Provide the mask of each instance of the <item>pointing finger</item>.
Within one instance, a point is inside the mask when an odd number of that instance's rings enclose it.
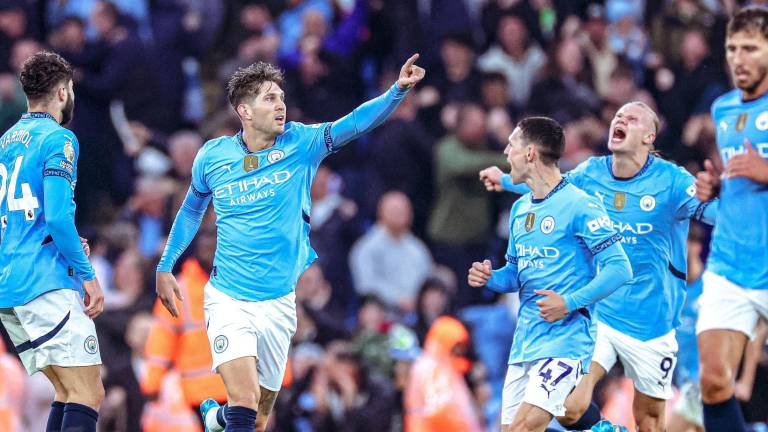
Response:
[[[403,67],[406,70],[408,70],[416,61],[419,57],[419,54],[417,53],[413,55],[406,61],[406,62]]]

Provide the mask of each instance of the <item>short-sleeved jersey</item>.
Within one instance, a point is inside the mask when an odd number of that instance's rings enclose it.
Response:
[[[50,115],[43,113],[27,113],[0,138],[0,307],[12,307],[25,304],[45,292],[63,288],[80,290],[82,283],[76,276],[64,256],[60,253],[47,229],[44,211],[44,199],[58,199],[43,196],[43,181],[45,176],[59,176],[69,181],[74,190],[77,175],[76,166],[79,148],[75,134],[60,126]]]
[[[591,195],[598,197],[604,205],[614,227],[621,236],[622,245],[630,261],[634,276],[624,287],[599,302],[597,309],[598,319],[616,330],[640,340],[649,340],[666,334],[679,325],[679,316],[685,297],[687,247],[686,242],[691,217],[703,212],[705,205],[695,198],[695,178],[681,167],[651,155],[636,176],[626,179],[614,177],[612,170],[612,156],[590,158],[565,175],[569,181]]]
[[[717,220],[713,233],[707,265],[709,270],[744,288],[768,290],[768,184],[758,183],[745,178],[723,178]],[[711,112],[716,132],[716,139],[722,161],[725,165],[734,156],[746,151],[744,143],[746,138],[763,158],[768,158],[768,93],[752,101],[741,101],[741,91],[736,89],[723,95],[712,104]]]
[[[254,301],[267,300],[280,297],[292,291],[299,276],[317,257],[309,242],[310,188],[319,164],[334,149],[329,122],[312,126],[290,121],[272,147],[253,153],[249,152],[240,134],[218,138],[207,142],[197,155],[193,165],[191,186],[195,194],[202,197],[210,194],[217,219],[217,248],[210,281],[216,288],[236,299]]]
[[[509,364],[532,361],[543,358],[563,357],[581,361],[584,370],[588,370],[594,346],[595,328],[592,305],[571,312],[562,320],[552,323],[546,322],[539,314],[539,309],[535,302],[543,297],[535,294],[534,290],[551,290],[563,296],[570,294],[587,285],[596,275],[595,255],[620,240],[599,200],[588,195],[564,179],[548,196],[540,200],[533,199],[530,192],[513,203],[510,220],[510,237],[506,260],[511,264],[517,265],[520,302],[517,325],[509,358]]]

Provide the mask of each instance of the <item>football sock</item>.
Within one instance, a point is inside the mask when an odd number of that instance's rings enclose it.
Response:
[[[98,417],[98,413],[93,409],[85,405],[74,403],[66,403],[64,409],[64,414],[61,428],[61,432],[96,432],[96,424]]]
[[[49,414],[47,423],[46,428],[46,432],[61,432],[62,420],[63,420],[65,404],[63,402],[55,401],[51,405],[51,409]]]

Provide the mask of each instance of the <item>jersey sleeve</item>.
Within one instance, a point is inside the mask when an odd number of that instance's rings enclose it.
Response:
[[[205,198],[211,195],[211,190],[206,180],[205,161],[206,152],[207,148],[205,146],[199,150],[193,162],[191,177],[190,191],[199,198]]]
[[[316,162],[318,162],[331,153],[335,152],[349,142],[369,132],[384,122],[397,108],[409,90],[402,89],[395,83],[384,93],[379,96],[364,103],[345,116],[333,122],[304,127],[319,129],[312,140],[310,150]]]
[[[486,283],[486,287],[494,291],[502,293],[516,292],[520,290],[518,276],[518,259],[516,249],[513,229],[514,223],[514,205],[510,219],[510,235],[507,250],[505,256],[505,266],[499,269],[493,270],[492,275]]]
[[[76,182],[76,167],[78,155],[78,143],[73,133],[65,129],[61,129],[53,132],[46,137],[43,143],[44,152],[43,171],[43,196],[46,227],[56,247],[72,267],[77,277],[85,281],[92,280],[95,276],[94,270],[84,252],[74,221],[76,207],[74,201],[74,190]]]
[[[573,221],[574,225],[573,227],[574,235],[582,240],[591,253],[595,255],[606,249],[612,245],[620,241],[621,236],[614,228],[612,223],[603,206],[596,197],[589,196],[584,199],[584,202],[577,204],[577,214]]]
[[[674,173],[673,186],[673,201],[676,205],[675,212],[675,218],[680,220],[691,218],[712,225],[716,216],[717,200],[713,200],[701,202],[696,196],[695,178],[683,168],[677,167]]]
[[[76,183],[77,174],[76,169],[77,161],[79,154],[79,145],[74,133],[66,129],[61,128],[49,134],[44,141],[44,149],[43,176],[55,176],[63,178],[69,182],[73,189]]]

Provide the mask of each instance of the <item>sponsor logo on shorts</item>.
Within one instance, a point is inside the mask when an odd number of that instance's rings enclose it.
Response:
[[[84,348],[87,353],[92,354],[96,354],[98,351],[98,343],[96,337],[93,335],[86,337],[84,344]]]
[[[214,351],[217,353],[221,353],[225,351],[228,347],[228,341],[227,337],[223,335],[218,335],[214,340]]]

